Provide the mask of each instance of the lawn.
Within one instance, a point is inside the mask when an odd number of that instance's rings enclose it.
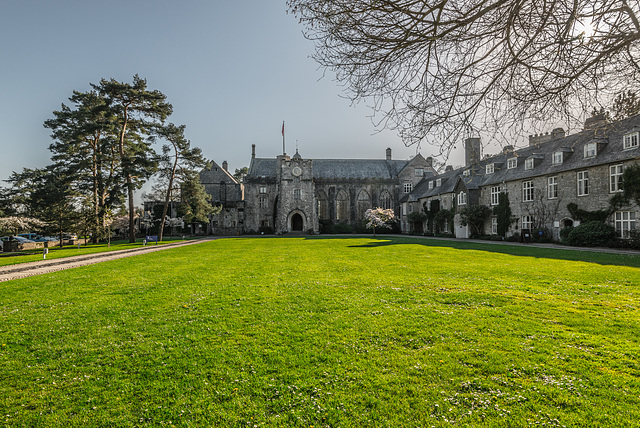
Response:
[[[77,246],[68,245],[61,247],[56,247],[50,248],[46,258],[47,260],[54,259],[93,254],[111,251],[115,251],[139,248],[143,246],[143,239],[138,239],[135,243],[131,243],[127,240],[117,240],[110,243],[103,242],[95,244],[89,244]],[[0,253],[0,266],[12,265],[43,260],[43,249],[37,250],[24,251],[16,253]],[[184,239],[170,239],[164,239],[164,241],[157,244],[162,245],[171,242],[181,241]],[[156,245],[156,243],[150,243],[146,245]]]
[[[573,254],[527,248],[527,254],[512,255],[506,247],[487,244],[465,249],[440,241],[405,238],[240,238],[219,240],[0,284],[0,426],[122,426],[323,427],[568,426],[634,426],[640,418],[640,268],[620,265],[640,263],[640,258],[611,255],[589,262],[594,253]]]

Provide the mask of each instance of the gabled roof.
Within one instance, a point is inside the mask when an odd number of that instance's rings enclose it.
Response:
[[[235,184],[239,184],[237,180],[226,170],[218,165],[215,161],[211,161],[211,166],[202,170],[199,175],[200,175],[200,180],[203,184],[218,183],[221,181],[230,182]]]

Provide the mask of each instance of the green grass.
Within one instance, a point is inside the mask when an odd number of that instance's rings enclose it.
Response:
[[[50,248],[46,258],[47,260],[106,252],[138,248],[143,247],[143,239],[139,239],[134,243],[130,243],[126,240],[112,241],[110,245],[105,242],[103,243],[71,246],[57,247]],[[43,249],[40,250],[26,251],[15,253],[0,253],[0,266],[12,265],[43,260]],[[162,245],[171,242],[182,241],[182,239],[169,240],[165,239],[157,244]],[[147,245],[156,245],[154,242]]]
[[[465,250],[440,241],[385,237],[348,239],[292,238],[224,239],[0,284],[0,426],[160,426],[164,425],[237,427],[272,426],[330,427],[505,426],[634,426],[640,418],[640,268],[619,265],[639,260],[612,254],[596,263],[561,259],[578,255],[528,248],[525,255],[505,254],[506,248],[479,244]],[[582,253],[583,260],[597,253]]]

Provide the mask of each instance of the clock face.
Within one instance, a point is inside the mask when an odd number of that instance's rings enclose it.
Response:
[[[292,174],[295,176],[300,176],[302,173],[302,169],[299,167],[297,166],[292,169]]]

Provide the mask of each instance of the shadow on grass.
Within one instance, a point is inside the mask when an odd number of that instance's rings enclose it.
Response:
[[[537,247],[524,245],[503,243],[483,243],[464,241],[417,237],[379,236],[365,235],[308,237],[307,239],[348,239],[361,238],[370,239],[368,243],[360,245],[351,245],[350,248],[375,248],[396,245],[408,244],[435,247],[442,247],[463,250],[472,250],[505,254],[517,256],[566,260],[571,261],[580,261],[605,265],[613,265],[640,268],[640,254],[610,253],[591,250]]]

